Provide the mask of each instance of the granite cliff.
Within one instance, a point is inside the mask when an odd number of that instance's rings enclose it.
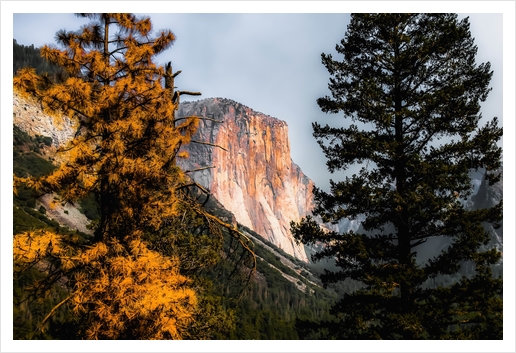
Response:
[[[250,108],[229,99],[211,98],[198,101],[182,103],[178,111],[178,117],[194,115],[210,119],[201,121],[194,139],[223,147],[224,149],[204,144],[192,143],[185,148],[189,153],[189,158],[181,161],[181,166],[186,170],[204,169],[190,173],[195,181],[208,188],[217,200],[235,215],[237,221],[251,229],[289,254],[303,261],[308,261],[303,245],[296,244],[290,232],[290,220],[298,221],[313,209],[313,199],[312,195],[313,183],[291,159],[287,124],[283,121],[255,111]]]

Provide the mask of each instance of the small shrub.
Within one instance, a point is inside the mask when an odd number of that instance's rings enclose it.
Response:
[[[42,153],[41,152],[41,151],[37,145],[31,145],[30,148],[30,150],[38,154]]]
[[[42,143],[47,146],[51,146],[52,142],[52,138],[47,136],[37,135],[36,138],[36,140],[38,143]]]

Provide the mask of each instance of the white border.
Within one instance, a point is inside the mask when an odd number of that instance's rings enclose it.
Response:
[[[475,352],[490,351],[515,352],[514,319],[514,265],[514,229],[515,199],[514,182],[515,140],[515,70],[515,3],[511,1],[420,1],[262,1],[130,1],[126,2],[106,1],[97,2],[77,1],[1,1],[1,100],[1,172],[1,223],[2,235],[1,260],[2,286],[1,351],[77,352],[94,351],[132,352],[155,351],[159,352],[176,351],[243,352],[275,351],[290,352],[338,352],[345,351],[368,352],[372,351],[395,352],[417,352],[440,351]],[[61,13],[98,11],[103,12],[149,12],[199,13],[294,13],[411,12],[503,13],[504,61],[503,71],[504,129],[506,136],[504,140],[504,178],[506,182],[504,194],[504,226],[506,235],[504,242],[505,253],[504,260],[505,273],[504,280],[504,324],[505,340],[486,342],[480,341],[432,341],[424,342],[398,341],[394,342],[358,341],[235,341],[186,341],[180,342],[160,341],[156,342],[140,341],[106,341],[102,342],[84,341],[80,342],[72,341],[12,341],[12,240],[10,236],[12,228],[11,194],[12,182],[12,156],[10,147],[12,140],[12,112],[11,108],[12,88],[12,63],[13,13]]]

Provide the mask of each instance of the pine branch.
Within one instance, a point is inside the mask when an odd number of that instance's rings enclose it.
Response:
[[[54,307],[49,313],[38,326],[31,336],[30,339],[34,338],[33,337],[37,332],[38,331],[42,330],[43,326],[48,320],[55,312],[55,311],[73,297],[70,295],[55,306]]]

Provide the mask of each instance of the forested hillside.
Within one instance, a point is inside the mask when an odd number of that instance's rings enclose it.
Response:
[[[60,75],[64,74],[64,71],[60,67],[45,60],[41,58],[40,48],[34,47],[34,45],[26,46],[22,44],[17,43],[16,39],[13,39],[13,75],[20,69],[26,67],[33,67],[39,75],[44,73],[48,74],[51,78],[56,79]]]

